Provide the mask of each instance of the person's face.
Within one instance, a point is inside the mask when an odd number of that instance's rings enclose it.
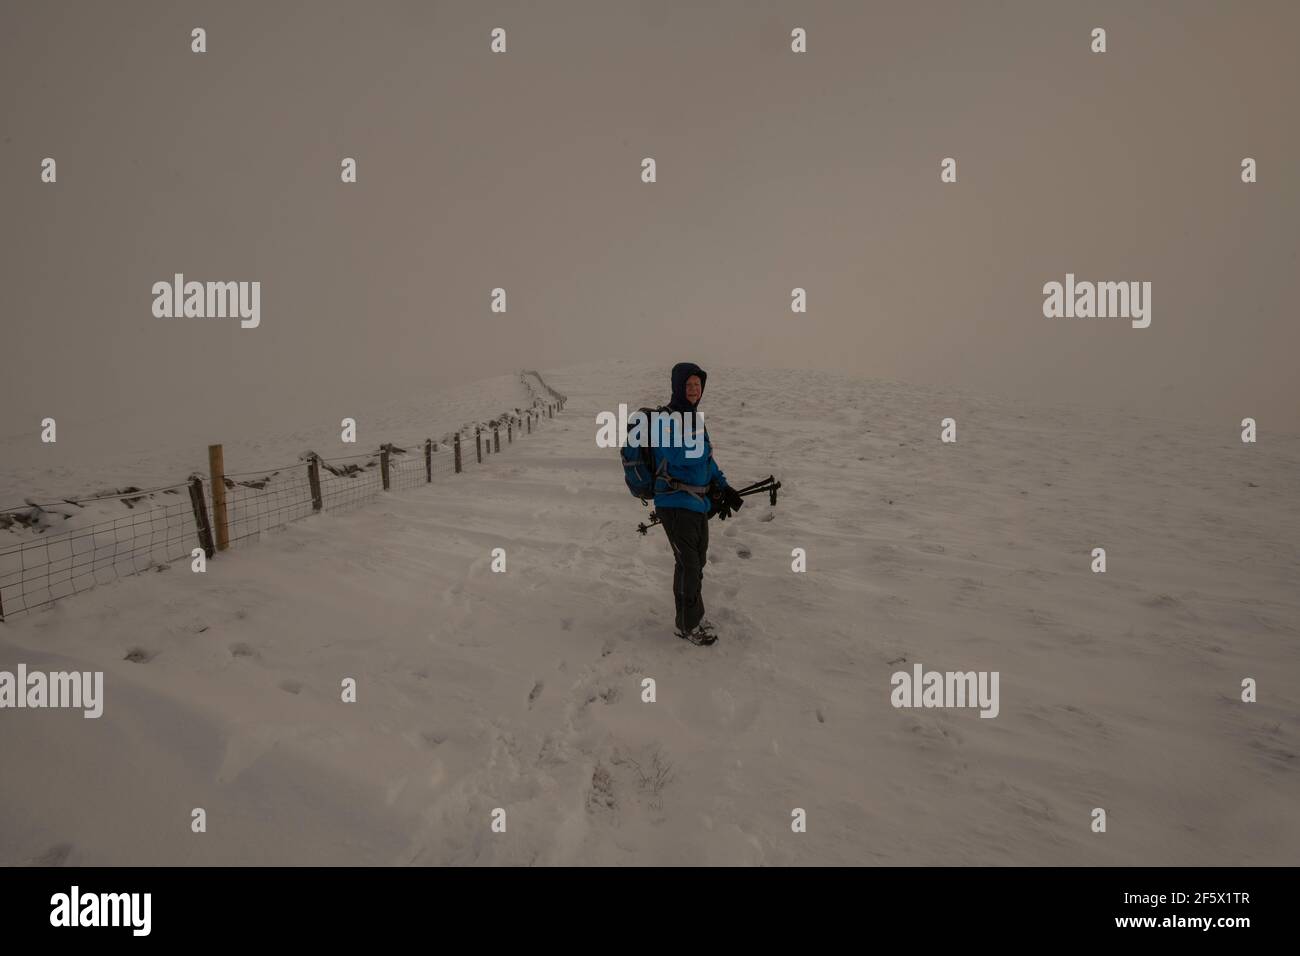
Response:
[[[702,385],[699,376],[695,375],[691,375],[686,381],[685,390],[687,401],[693,404],[698,403],[702,394]]]

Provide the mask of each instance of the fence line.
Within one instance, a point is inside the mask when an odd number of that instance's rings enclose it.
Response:
[[[214,473],[221,487],[214,497],[213,476],[193,475],[186,481],[145,491],[132,488],[121,492],[0,510],[0,532],[19,524],[34,536],[0,549],[0,622],[112,580],[150,570],[167,571],[174,562],[202,553],[206,561],[222,550],[256,541],[265,532],[324,511],[342,511],[362,505],[386,491],[402,491],[460,474],[468,459],[461,442],[471,426],[466,425],[442,439],[401,444],[386,443],[373,453],[325,459],[311,451],[294,464],[258,471],[227,473],[221,458],[221,446],[212,446]],[[488,422],[488,432],[475,425],[478,464],[484,462],[483,443],[489,456],[533,431],[563,408],[567,397],[548,386],[537,372],[525,369],[520,375],[532,398],[532,404],[502,413]],[[90,522],[68,531],[50,533],[53,519],[85,516],[96,515]],[[128,508],[131,514],[97,516],[95,511],[114,505]]]

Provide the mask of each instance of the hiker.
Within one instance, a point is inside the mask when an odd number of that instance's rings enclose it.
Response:
[[[710,645],[718,639],[714,626],[704,618],[702,591],[703,567],[707,560],[709,517],[716,512],[723,520],[743,504],[743,499],[727,484],[725,476],[713,458],[708,433],[695,416],[708,374],[693,362],[675,364],[671,373],[672,397],[667,409],[681,414],[682,427],[693,437],[689,442],[674,434],[653,449],[655,474],[668,476],[655,482],[654,505],[675,557],[673,586],[676,609],[676,635],[698,645]],[[664,431],[676,432],[675,420]],[[688,454],[689,450],[699,452],[695,458]],[[704,442],[698,443],[701,430]]]

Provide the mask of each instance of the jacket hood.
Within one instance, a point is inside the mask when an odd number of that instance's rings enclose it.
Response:
[[[696,364],[688,362],[683,362],[675,365],[671,373],[671,389],[672,397],[669,405],[670,409],[681,412],[694,411],[696,406],[688,401],[686,397],[686,381],[691,375],[696,375],[700,378],[701,386],[701,399],[707,380],[707,373]]]

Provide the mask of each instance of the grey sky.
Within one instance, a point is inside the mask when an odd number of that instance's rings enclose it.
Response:
[[[1246,414],[1279,431],[1300,432],[1296,310],[1300,5],[1289,3],[645,3],[559,0],[543,3],[11,3],[0,14],[0,272],[5,290],[2,435],[33,430],[45,415],[87,421],[154,408],[161,428],[182,416],[248,429],[271,416],[335,415],[337,405],[412,387],[614,356],[735,365],[817,367],[1022,396],[1028,403],[1077,401],[1232,426]],[[262,326],[243,331],[235,320],[154,319],[150,286],[178,271],[189,279],[261,281]],[[1152,281],[1153,324],[1043,318],[1041,286],[1070,272],[1082,279]],[[508,315],[488,313],[492,287],[508,289]],[[792,287],[808,288],[809,314],[789,313]],[[790,53],[789,30],[807,28],[810,53]],[[1241,157],[1259,160],[1259,183],[1240,183]],[[1092,27],[1107,28],[1109,53],[1088,52]],[[358,159],[359,183],[339,183],[342,157]],[[658,184],[639,182],[641,157],[658,160]],[[509,53],[489,53],[492,27],[508,30]],[[959,182],[940,184],[939,161],[957,158]],[[208,53],[190,53],[191,27],[208,29]],[[38,181],[43,157],[58,160],[58,184]]]

